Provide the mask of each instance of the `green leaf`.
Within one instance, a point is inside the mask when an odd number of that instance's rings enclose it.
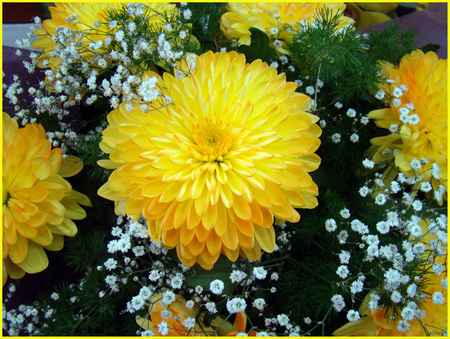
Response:
[[[247,63],[250,63],[258,59],[269,63],[273,61],[277,58],[276,52],[274,48],[270,46],[268,36],[262,31],[256,28],[250,27],[251,37],[251,46],[241,45],[238,49],[239,52],[245,54]]]
[[[426,54],[426,53],[430,51],[437,52],[441,47],[440,45],[436,44],[434,44],[430,43],[420,48],[421,51],[422,49],[422,52]]]
[[[232,271],[232,262],[222,255],[214,265],[213,269],[209,270],[205,270],[198,265],[195,266],[195,275],[191,277],[186,278],[185,283],[189,286],[193,288],[199,285],[203,287],[205,291],[210,291],[210,283],[214,280],[218,279],[223,281],[225,286],[223,293],[230,295],[232,294],[236,284],[232,284],[229,279],[230,274]]]

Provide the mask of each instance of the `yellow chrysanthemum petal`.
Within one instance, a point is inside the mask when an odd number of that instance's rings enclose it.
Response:
[[[426,159],[427,163],[422,165],[420,172],[422,182],[430,180],[435,190],[441,185],[445,188],[445,193],[442,198],[446,200],[447,181],[447,60],[440,60],[434,52],[429,52],[425,54],[419,49],[409,54],[404,56],[398,67],[388,63],[382,64],[383,74],[386,78],[391,80],[391,84],[385,84],[382,89],[386,93],[385,97],[390,107],[370,112],[369,115],[379,127],[391,130],[389,135],[372,139],[371,142],[374,146],[368,151],[375,162],[389,161],[395,159],[395,167],[407,177],[414,177],[414,170],[411,166],[411,161]],[[433,174],[433,168],[436,164],[438,168],[437,173]],[[395,132],[390,129],[395,126]]]
[[[58,173],[63,162],[61,149],[51,149],[51,144],[46,138],[46,133],[41,125],[33,124],[27,125],[23,128],[19,128],[16,122],[4,112],[3,117],[3,245],[3,266],[6,274],[15,279],[22,277],[26,273],[38,273],[47,267],[48,261],[43,246],[52,250],[58,250],[62,248],[63,240],[62,235],[74,236],[78,230],[70,218],[81,219],[85,217],[85,211],[77,204],[90,205],[89,198],[73,190],[70,184]],[[81,161],[72,156],[61,173],[69,175],[79,172]],[[76,164],[74,170],[70,168],[71,164]]]
[[[325,3],[315,2],[303,3],[251,2],[241,2],[237,3],[228,3],[228,12],[222,15],[220,23],[221,32],[229,39],[238,39],[240,44],[250,45],[251,39],[250,27],[257,28],[265,32],[269,37],[271,44],[277,39],[283,44],[276,47],[278,54],[289,54],[286,44],[292,38],[292,34],[286,29],[271,33],[271,29],[290,25],[292,29],[302,20],[312,23],[315,19],[315,15],[320,14],[316,11],[324,8],[330,10],[333,14],[338,13],[343,13],[346,7],[344,3]],[[354,23],[353,19],[343,16],[338,28],[344,27],[345,25]],[[278,20],[274,15],[279,15]]]
[[[169,248],[176,247],[179,260],[190,267],[196,263],[207,269],[211,269],[221,253],[234,261],[240,253],[255,260],[260,257],[262,249],[268,252],[273,251],[275,240],[273,225],[274,216],[297,223],[300,217],[294,208],[312,208],[317,205],[318,189],[308,173],[320,166],[320,158],[314,154],[320,144],[321,129],[316,125],[318,118],[304,111],[310,107],[311,99],[295,91],[297,85],[286,81],[285,75],[278,75],[275,69],[258,60],[250,64],[245,64],[245,56],[235,52],[225,53],[208,52],[196,58],[197,69],[188,76],[179,79],[167,73],[157,78],[162,94],[170,96],[172,104],[162,107],[151,104],[151,113],[144,114],[138,109],[128,111],[123,104],[108,115],[109,126],[104,132],[100,147],[110,152],[110,161],[98,163],[108,168],[115,168],[107,183],[100,188],[98,195],[116,202],[116,211],[138,218],[142,216],[147,219],[150,237]],[[156,75],[152,72],[146,72],[143,79]],[[180,63],[181,69],[189,73],[185,63]]]
[[[38,245],[32,241],[28,240],[28,248],[27,253],[25,259],[21,262],[17,264],[21,269],[28,273],[37,273],[42,271],[47,268],[48,264],[48,258],[42,246]]]

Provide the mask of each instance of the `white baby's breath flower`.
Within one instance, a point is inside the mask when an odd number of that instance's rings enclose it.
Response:
[[[349,274],[349,271],[347,265],[340,265],[336,271],[336,274],[343,279],[347,278]]]
[[[434,304],[444,304],[445,302],[445,298],[442,293],[438,291],[433,293],[432,300]]]
[[[334,133],[331,137],[332,142],[335,143],[339,143],[341,140],[341,134],[339,133]]]
[[[252,305],[260,311],[263,311],[265,306],[266,306],[266,303],[264,299],[262,298],[258,298],[254,300]]]
[[[349,210],[346,208],[342,209],[340,212],[340,216],[341,214],[342,218],[346,219],[350,218],[351,215]]]
[[[345,308],[345,303],[344,298],[339,294],[335,294],[331,299],[333,306],[337,312],[339,312],[343,309]]]
[[[222,280],[216,279],[217,280],[213,280],[210,284],[210,291],[214,294],[219,295],[223,292],[224,286],[224,284]]]
[[[327,219],[325,223],[325,229],[329,232],[333,232],[337,229],[337,225],[335,220],[331,218],[329,219]]]
[[[362,162],[362,163],[365,168],[369,169],[373,169],[373,168],[375,164],[373,161],[367,158]]]
[[[360,319],[360,315],[358,311],[353,310],[349,310],[347,314],[347,318],[350,322],[354,322]]]
[[[245,299],[237,297],[235,297],[230,300],[228,300],[226,305],[227,309],[230,314],[237,313],[245,311],[247,305]]]

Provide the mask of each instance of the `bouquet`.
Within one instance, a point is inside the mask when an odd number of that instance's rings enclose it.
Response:
[[[17,55],[28,54],[24,64],[30,76],[4,85],[3,128],[3,330],[6,335],[236,336],[447,335],[447,62],[437,56],[438,45],[416,46],[417,32],[389,23],[384,30],[361,30],[377,21],[390,21],[397,4],[348,5],[341,3],[110,3],[57,3],[49,8],[51,16],[42,22],[37,18],[29,38],[21,41]]]

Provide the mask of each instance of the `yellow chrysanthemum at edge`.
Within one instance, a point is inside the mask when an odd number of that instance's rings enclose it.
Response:
[[[89,199],[84,195],[74,190],[64,177],[70,177],[78,173],[83,167],[81,160],[73,156],[63,159],[61,148],[52,149],[43,127],[37,124],[29,124],[20,129],[16,121],[3,112],[3,172],[2,176],[3,198],[3,241],[2,245],[3,261],[3,286],[6,282],[8,277],[19,279],[26,273],[35,273],[40,272],[48,266],[48,259],[44,249],[55,251],[62,249],[64,242],[63,236],[75,236],[77,228],[72,219],[79,220],[85,217],[86,213],[79,205],[91,206]]]
[[[391,134],[385,136],[373,138],[371,142],[373,146],[369,151],[375,162],[386,162],[394,160],[395,167],[389,166],[384,175],[387,186],[401,171],[406,177],[414,177],[418,172],[422,178],[417,184],[430,180],[435,191],[441,184],[447,190],[447,113],[447,61],[438,58],[434,52],[429,52],[425,54],[419,49],[401,58],[400,66],[394,66],[389,63],[383,63],[382,68],[383,75],[392,83],[386,83],[382,89],[386,93],[385,97],[389,102],[390,107],[369,112],[369,118],[373,119],[378,127],[391,130]],[[411,167],[411,162],[415,159],[422,162],[421,168],[416,170]]]
[[[31,44],[33,47],[41,50],[44,52],[39,58],[38,66],[43,67],[43,61],[48,60],[52,69],[62,65],[59,57],[52,57],[49,53],[54,50],[56,45],[53,39],[57,34],[57,27],[64,27],[72,31],[77,32],[81,31],[84,35],[76,40],[83,43],[82,48],[78,47],[79,55],[94,57],[94,52],[83,51],[91,42],[104,41],[108,35],[107,32],[113,33],[119,28],[112,28],[104,21],[108,11],[113,10],[117,11],[122,9],[126,5],[122,2],[76,2],[74,3],[55,3],[55,7],[51,6],[49,8],[52,18],[43,21],[43,28],[39,29],[33,33],[39,38]],[[177,12],[176,4],[162,3],[155,2],[146,4],[150,9],[146,13],[150,22],[154,25],[163,25],[164,12],[168,15]],[[76,23],[67,21],[67,18],[71,18],[76,15]],[[97,21],[103,24],[99,27],[95,26]]]
[[[100,188],[99,195],[116,202],[116,214],[147,218],[150,237],[168,248],[176,247],[179,259],[189,267],[198,262],[204,269],[211,269],[222,252],[233,262],[241,255],[257,261],[262,251],[272,252],[275,244],[274,217],[294,222],[301,218],[295,208],[314,208],[317,204],[318,188],[308,173],[318,168],[321,159],[313,152],[319,147],[321,130],[316,124],[318,117],[305,112],[311,107],[311,98],[295,92],[297,84],[285,81],[285,76],[259,60],[247,65],[244,56],[235,52],[219,53],[208,52],[196,58],[197,69],[189,72],[185,62],[179,65],[188,75],[180,80],[166,72],[162,78],[152,72],[146,72],[143,81],[156,76],[162,96],[170,96],[171,104],[161,107],[150,105],[150,112],[144,114],[138,106],[128,112],[125,103],[108,115],[109,125],[104,133],[100,148],[110,155],[110,160],[99,161],[100,165],[114,170],[107,183]]]
[[[289,53],[286,43],[291,39],[293,30],[296,29],[299,22],[303,20],[310,24],[315,20],[315,16],[319,14],[318,9],[326,9],[330,10],[332,14],[343,13],[346,7],[344,3],[287,2],[283,3],[271,2],[230,2],[228,5],[228,12],[224,13],[221,18],[220,25],[221,30],[228,39],[237,39],[241,45],[250,45],[251,39],[251,34],[249,29],[252,27],[260,29],[268,35],[271,43],[276,40],[280,41],[281,46],[275,46],[278,53],[288,55]],[[337,28],[343,28],[348,24],[352,25],[355,21],[347,16],[342,16],[341,21]]]

